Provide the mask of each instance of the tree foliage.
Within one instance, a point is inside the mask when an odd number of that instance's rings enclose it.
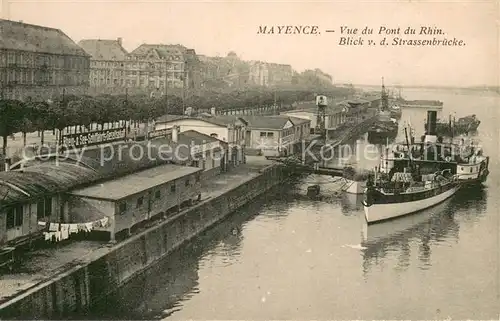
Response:
[[[61,130],[70,126],[84,126],[88,128],[91,124],[100,124],[102,129],[106,123],[128,120],[135,122],[149,121],[166,114],[182,114],[187,107],[200,111],[209,111],[213,106],[218,110],[226,110],[276,104],[291,104],[298,101],[313,100],[316,94],[322,94],[330,96],[345,96],[351,94],[352,89],[338,88],[330,88],[324,89],[312,88],[292,86],[288,88],[266,88],[251,86],[234,90],[223,89],[219,90],[201,90],[188,92],[183,101],[182,97],[171,95],[160,97],[150,97],[146,95],[113,95],[85,96],[66,96],[64,100],[52,102],[35,102],[30,100],[23,102],[12,100],[0,100],[0,134],[3,138],[3,150],[5,155],[7,137],[18,132],[25,134],[31,132],[57,129]]]

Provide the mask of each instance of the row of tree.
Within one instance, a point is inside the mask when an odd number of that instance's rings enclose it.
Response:
[[[14,133],[22,132],[24,141],[26,144],[26,133],[38,131],[42,133],[41,138],[43,144],[43,131],[56,129],[60,131],[71,126],[83,126],[88,128],[93,124],[98,124],[103,128],[104,124],[126,120],[130,120],[136,123],[148,121],[166,114],[182,114],[186,107],[191,107],[196,110],[208,111],[213,107],[219,110],[225,110],[246,107],[263,106],[274,104],[291,104],[297,101],[313,100],[317,93],[310,89],[279,88],[281,89],[252,88],[229,91],[216,91],[193,93],[182,98],[178,96],[171,95],[159,97],[152,97],[145,95],[110,95],[88,96],[75,96],[67,95],[59,101],[49,102],[39,102],[28,99],[24,102],[13,100],[0,100],[0,135],[3,139],[3,155],[5,155],[7,146],[7,138]],[[320,93],[332,96],[347,95],[351,93],[344,88],[334,88]]]

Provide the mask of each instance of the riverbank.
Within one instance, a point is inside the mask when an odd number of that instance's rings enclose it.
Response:
[[[158,221],[124,241],[114,245],[96,242],[75,242],[55,248],[31,252],[30,259],[24,262],[22,272],[3,276],[0,280],[0,315],[4,318],[57,318],[76,311],[84,311],[92,305],[158,260],[164,257],[183,243],[197,235],[254,198],[287,179],[282,167],[259,157],[249,157],[247,164],[219,176],[204,184],[201,202],[177,214],[162,221]]]

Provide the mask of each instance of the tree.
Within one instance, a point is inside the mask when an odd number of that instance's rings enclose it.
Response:
[[[14,100],[0,100],[0,115],[2,115],[0,118],[0,135],[3,139],[2,152],[5,157],[7,152],[8,137],[13,134],[20,131],[20,123],[23,118],[23,105],[20,101]]]

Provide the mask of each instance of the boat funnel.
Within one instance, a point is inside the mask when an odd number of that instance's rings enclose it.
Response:
[[[427,110],[427,120],[426,131],[425,142],[432,142],[432,143],[436,142],[437,138],[436,134],[437,134],[436,130],[437,124],[437,111],[433,110],[429,110],[428,112]]]

